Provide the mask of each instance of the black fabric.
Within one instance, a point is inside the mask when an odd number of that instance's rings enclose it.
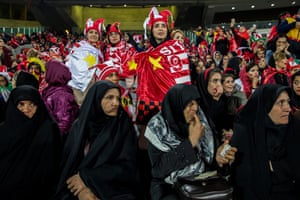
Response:
[[[17,77],[16,84],[16,86],[26,85],[30,85],[37,89],[39,88],[39,83],[37,79],[31,74],[27,72],[23,71],[20,71]],[[2,99],[0,99],[0,123],[4,121],[5,119],[5,115],[7,107],[7,103],[3,101],[2,103]]]
[[[0,93],[0,123],[4,121],[5,120],[5,116],[7,107],[7,101],[6,103],[2,95]]]
[[[189,177],[179,177],[176,183],[175,182],[175,187],[179,194],[182,200],[189,200],[193,199],[202,200],[232,200],[233,194],[233,188],[229,182],[223,177],[218,175],[212,175],[214,176],[209,176],[206,178],[200,179],[193,176]]]
[[[166,153],[159,150],[150,143],[148,145],[148,149],[149,155],[152,165],[152,175],[153,179],[152,180],[150,193],[153,200],[156,199],[163,199],[167,197],[172,194],[176,194],[177,193],[175,189],[170,187],[170,184],[165,183],[164,180],[172,171],[178,170],[184,168],[184,167],[196,162],[198,158],[197,157],[195,152],[189,140],[185,139],[184,141],[173,150]]]
[[[227,55],[227,54],[229,50],[229,40],[226,38],[222,38],[224,39],[217,39],[217,41],[215,43],[216,51],[218,51],[223,55]]]
[[[290,139],[288,135],[295,133],[292,127],[293,123],[291,122],[287,125],[275,125],[268,115],[281,92],[286,91],[291,94],[290,88],[284,86],[273,84],[260,86],[251,96],[247,103],[241,110],[236,119],[234,127],[234,133],[231,139],[231,145],[237,148],[236,158],[232,166],[232,179],[235,185],[236,193],[239,200],[273,199],[274,194],[282,195],[290,193],[291,197],[281,199],[296,199],[294,193],[293,174],[291,170],[292,166],[288,164],[289,162],[288,156],[294,159],[297,153],[291,152],[287,149],[287,144]],[[272,163],[274,172],[270,172],[269,159]],[[284,191],[280,190],[285,187]]]
[[[199,75],[197,79],[197,88],[200,94],[200,106],[203,110],[207,118],[212,129],[214,129],[215,135],[218,139],[219,144],[220,142],[222,137],[221,133],[224,128],[229,129],[230,125],[229,121],[227,121],[227,98],[223,93],[221,96],[219,100],[218,101],[214,99],[213,98],[209,93],[207,87],[208,87],[208,83],[210,76],[214,73],[222,73],[217,69],[207,69]]]
[[[295,93],[294,89],[292,89],[291,104],[294,107],[298,109],[300,109],[300,96],[299,96]],[[293,88],[293,83],[296,77],[299,76],[300,76],[300,71],[299,71],[295,73],[294,73],[291,78],[291,84]]]
[[[30,85],[37,89],[39,88],[39,83],[37,79],[31,74],[27,72],[23,71],[20,71],[17,77],[16,84],[16,86],[26,85]]]
[[[38,90],[30,86],[20,86],[12,90],[9,98],[6,116],[6,120],[0,125],[0,190],[1,199],[9,199],[13,200],[26,199],[49,199],[54,194],[59,172],[58,170],[62,148],[60,140],[59,130],[57,125],[49,115],[47,110],[39,94]],[[21,100],[30,100],[34,101],[38,108],[33,117],[29,118],[17,109],[17,103]]]
[[[170,128],[172,130],[167,130],[173,132],[182,139],[182,142],[175,148],[167,152],[164,152],[158,149],[152,144],[148,142],[148,151],[152,166],[152,178],[151,189],[150,191],[152,199],[179,199],[176,194],[176,191],[172,188],[170,184],[165,183],[164,180],[172,172],[183,168],[186,166],[196,162],[198,158],[197,157],[196,153],[188,139],[188,125],[185,120],[184,113],[183,113],[185,108],[192,100],[196,100],[198,103],[200,97],[196,87],[192,85],[178,84],[170,88],[164,98],[162,104],[162,108],[161,112],[164,119]]]
[[[274,76],[274,77],[276,84],[280,84],[285,86],[289,86],[290,85],[288,76],[286,74],[280,73],[276,73]]]
[[[231,58],[230,58],[228,62],[228,67],[233,69],[233,74],[235,79],[239,78],[240,71],[240,67],[241,59],[240,57],[235,56]]]
[[[184,116],[183,111],[188,104],[189,103],[193,100],[195,100],[199,103],[200,96],[198,92],[196,87],[192,85],[178,84],[169,89],[169,90],[164,99],[162,103],[162,115],[167,122],[172,131],[173,131],[179,136],[182,138],[187,138],[189,133],[188,132],[188,126],[185,120]]]
[[[231,129],[233,129],[234,120],[236,116],[237,111],[242,105],[242,99],[240,97],[233,95],[229,95],[231,96],[226,96],[227,98],[227,109],[228,117],[227,115],[228,127]]]
[[[65,145],[63,156],[61,177],[58,185],[56,199],[76,199],[67,188],[66,180],[70,177],[79,172],[80,177],[96,196],[102,200],[123,199],[135,199],[134,195],[136,186],[136,158],[137,138],[130,118],[120,105],[119,109],[118,116],[114,117],[107,117],[104,113],[100,104],[101,100],[109,89],[118,88],[118,86],[108,81],[99,81],[93,85],[87,94],[81,108],[78,118],[74,123],[71,129]],[[90,142],[90,148],[86,156],[84,156],[84,150],[86,142]]]
[[[300,109],[300,96],[299,96],[293,91],[292,90],[293,95],[292,93],[291,101],[291,105],[297,108],[298,109]]]
[[[291,167],[291,173],[294,175],[295,179],[295,185],[297,194],[297,197],[300,197],[300,172],[299,168],[300,164],[300,156],[298,155],[300,151],[300,147],[299,143],[300,139],[300,121],[297,119],[292,117],[289,129],[289,133],[287,143],[287,158],[288,162]]]

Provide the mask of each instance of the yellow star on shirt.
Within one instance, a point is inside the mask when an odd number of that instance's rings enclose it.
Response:
[[[136,70],[137,68],[137,64],[133,58],[131,61],[128,61],[129,70]]]
[[[162,69],[163,69],[163,68],[160,63],[159,63],[162,57],[160,56],[156,59],[150,56],[149,57],[149,61],[153,66],[153,70]]]
[[[96,63],[96,57],[93,55],[89,53],[88,54],[83,60],[87,62],[85,63],[87,63],[89,68],[94,66]]]

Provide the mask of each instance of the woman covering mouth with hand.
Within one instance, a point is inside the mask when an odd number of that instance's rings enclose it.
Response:
[[[199,75],[197,79],[197,83],[196,84],[201,97],[200,100],[200,106],[203,110],[211,126],[214,127],[215,135],[218,139],[218,143],[220,144],[222,139],[222,129],[230,129],[230,122],[228,121],[227,102],[227,97],[223,93],[223,87],[221,82],[222,78],[221,70],[217,69],[207,69]]]

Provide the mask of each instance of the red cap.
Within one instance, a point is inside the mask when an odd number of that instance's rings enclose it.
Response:
[[[146,32],[147,25],[150,30],[154,24],[159,21],[161,21],[165,23],[169,30],[174,28],[174,22],[172,12],[169,10],[164,10],[160,12],[159,13],[156,7],[152,7],[148,16],[145,20],[144,23],[144,28],[145,32]],[[169,19],[169,16],[171,21],[170,24],[168,23]],[[145,33],[144,33],[145,36],[143,37],[147,38]]]
[[[110,60],[109,60],[95,66],[98,68],[99,72],[95,74],[100,74],[97,76],[97,80],[105,80],[106,77],[110,75],[110,74],[114,72],[118,72],[119,74],[119,68],[114,66],[114,63]]]
[[[122,34],[120,30],[120,23],[118,22],[113,22],[115,23],[111,24],[108,30],[105,31],[107,31],[107,35],[113,32],[119,33],[121,36]]]
[[[169,17],[171,17],[171,27],[172,29],[174,24],[172,12],[168,10],[164,10],[160,12],[159,13],[156,7],[153,7],[150,12],[149,15],[149,19],[148,24],[147,24],[149,28],[152,28],[153,24],[159,21],[163,21],[167,26],[167,28],[169,24],[168,21]]]
[[[88,31],[92,29],[96,30],[100,36],[101,33],[103,29],[104,30],[105,30],[104,25],[104,19],[102,18],[100,18],[95,21],[93,21],[90,17],[86,22],[84,31],[84,35],[87,35]]]

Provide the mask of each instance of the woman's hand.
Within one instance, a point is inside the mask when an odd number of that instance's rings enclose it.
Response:
[[[217,149],[216,158],[216,160],[219,166],[222,167],[223,167],[224,164],[232,163],[234,161],[235,157],[235,153],[237,152],[237,148],[235,147],[230,147],[225,153],[223,157],[221,154],[221,153],[224,147],[229,144],[229,141],[227,140],[225,140],[223,144]]]
[[[87,187],[82,180],[79,175],[79,173],[75,174],[77,175],[74,175],[67,180],[67,182],[66,182],[68,186],[67,186],[69,190],[73,193],[74,196],[77,196],[83,189],[87,188]]]
[[[288,50],[288,49],[290,45],[288,42],[286,46],[284,49],[285,54],[289,56],[291,56],[291,54]]]
[[[190,122],[189,127],[189,139],[193,147],[194,147],[198,144],[200,139],[203,135],[204,134],[205,126],[201,123],[199,118],[197,114],[195,112],[194,116],[194,120]]]
[[[95,196],[97,195],[94,195],[94,194],[90,189],[86,187],[86,188],[83,189],[78,195],[78,199],[81,200],[101,200]]]

